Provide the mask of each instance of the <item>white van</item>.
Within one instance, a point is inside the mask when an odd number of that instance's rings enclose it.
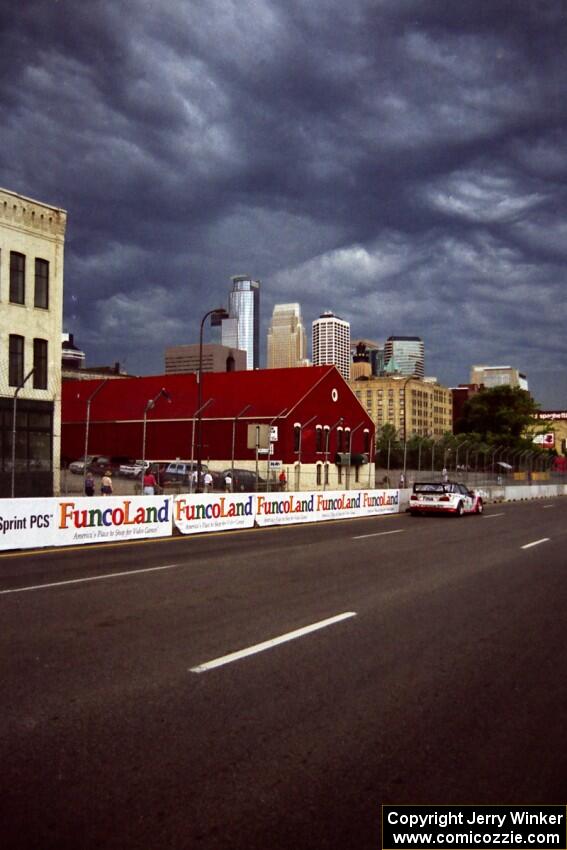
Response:
[[[176,482],[182,484],[189,484],[193,470],[197,470],[198,465],[196,461],[191,462],[181,461],[176,461],[168,464],[163,475],[165,482]],[[201,466],[203,473],[207,471],[207,464],[202,463]]]

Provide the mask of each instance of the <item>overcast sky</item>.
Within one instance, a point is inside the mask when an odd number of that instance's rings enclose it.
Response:
[[[312,320],[327,308],[351,322],[351,335],[381,342],[390,335],[420,335],[425,342],[426,372],[449,385],[468,381],[471,364],[512,365],[527,373],[531,391],[544,409],[567,409],[566,263],[567,253],[567,3],[548,0],[120,0],[28,0],[21,4],[3,4],[0,13],[1,187],[67,209],[64,323],[92,365],[119,361],[134,374],[163,372],[165,345],[197,341],[200,318],[210,308],[226,305],[231,274],[248,274],[261,281],[262,362],[264,366],[266,329],[275,303],[300,301],[309,338]]]

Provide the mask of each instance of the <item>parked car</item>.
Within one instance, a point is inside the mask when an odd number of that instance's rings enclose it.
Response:
[[[227,475],[231,475],[233,480],[232,488],[233,492],[250,492],[266,490],[266,480],[260,476],[257,476],[255,472],[245,469],[236,468],[232,470],[229,468],[218,474],[219,487],[217,487],[215,480],[215,476],[213,476],[215,489],[225,489],[224,480]]]
[[[193,471],[198,469],[197,462],[174,461],[168,464],[163,472],[163,480],[165,484],[170,483],[176,483],[186,485],[190,484]],[[206,472],[208,468],[207,464],[203,463],[201,465],[202,473]]]
[[[86,457],[86,469],[94,474],[104,474],[105,470],[110,470],[114,475],[118,472],[121,465],[131,462],[131,459],[126,456],[101,456],[91,455]],[[85,458],[83,457],[69,464],[69,469],[72,473],[82,475],[85,471]]]
[[[84,474],[85,470],[85,459],[87,470],[94,459],[93,456],[83,456],[82,458],[72,461],[69,465],[69,471],[75,474]]]
[[[466,485],[454,482],[416,482],[413,487],[413,491],[410,497],[409,508],[410,514],[414,516],[427,513],[443,513],[459,517],[465,514],[483,514],[483,500],[479,493],[468,489]]]
[[[119,468],[119,474],[124,477],[133,478],[140,477],[142,470],[147,470],[151,465],[150,461],[134,460],[136,461],[125,464],[121,464]]]

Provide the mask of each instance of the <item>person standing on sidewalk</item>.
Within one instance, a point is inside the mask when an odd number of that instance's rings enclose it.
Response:
[[[155,495],[157,484],[156,478],[150,468],[148,468],[145,473],[143,477],[143,495]]]
[[[107,470],[101,480],[101,494],[104,496],[110,496],[113,492],[113,488],[111,475],[111,471]]]

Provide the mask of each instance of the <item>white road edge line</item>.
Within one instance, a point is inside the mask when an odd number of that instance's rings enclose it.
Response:
[[[553,504],[550,504],[546,505],[542,505],[543,509],[553,508],[556,506]]]
[[[484,513],[484,518],[488,518],[504,516],[506,515],[505,512],[502,512],[498,513],[488,514]]]
[[[551,539],[546,537],[532,542],[521,547],[523,549],[527,549],[535,546],[545,542],[547,542]]]
[[[315,631],[337,623],[349,618],[356,616],[356,612],[346,612],[293,631],[255,645],[249,647],[206,662],[190,669],[190,672],[196,673],[200,673],[228,664],[246,657],[266,650],[288,641],[298,638]]]
[[[405,531],[404,529],[396,529],[398,530],[393,530],[362,535],[352,537],[353,540],[362,539],[371,537],[388,535],[393,534],[401,533]]]
[[[62,586],[90,582],[110,578],[120,577],[165,570],[182,566],[182,564],[170,564],[156,567],[146,568],[134,570],[117,572],[114,573],[76,579],[24,587],[0,590],[0,595],[46,589]]]

